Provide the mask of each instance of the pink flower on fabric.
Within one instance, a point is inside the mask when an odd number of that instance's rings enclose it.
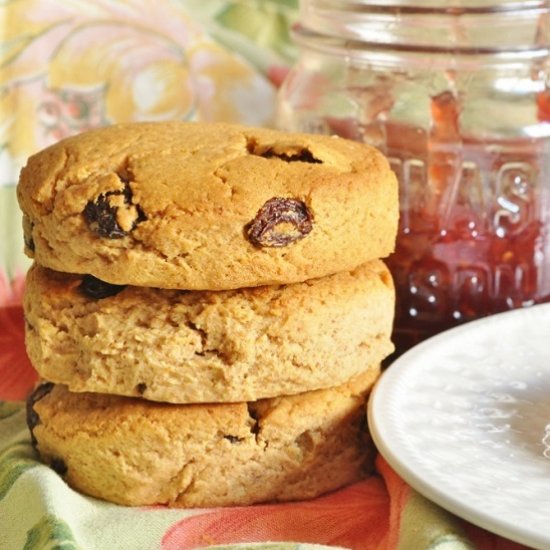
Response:
[[[362,550],[379,549],[388,530],[389,512],[389,497],[382,480],[376,475],[364,481],[314,500],[280,504],[274,504],[206,510],[202,513],[179,521],[169,528],[162,540],[162,550],[183,550],[211,545],[246,542],[289,541],[339,546]]]
[[[23,295],[25,279],[24,274],[20,274],[10,280],[5,272],[0,270],[0,400],[20,400],[25,398],[37,379],[37,375],[32,367],[25,351],[24,338],[24,318],[21,303]]]
[[[31,365],[26,353],[24,343],[24,318],[22,309],[20,305],[11,305],[0,308],[0,398],[4,400],[18,400],[25,399],[37,379],[37,375]]]

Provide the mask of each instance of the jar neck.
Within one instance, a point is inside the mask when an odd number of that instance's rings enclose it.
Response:
[[[300,24],[295,28],[296,39],[315,39],[319,44],[334,45],[339,41],[346,44],[348,48],[392,48],[432,52],[451,52],[455,54],[496,53],[527,54],[536,57],[547,55],[550,48],[550,0],[377,0],[373,1],[357,0],[300,0]]]

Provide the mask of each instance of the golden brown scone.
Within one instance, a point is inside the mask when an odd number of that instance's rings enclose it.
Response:
[[[165,122],[125,124],[94,130],[64,140],[31,157],[21,173],[17,194],[23,211],[27,253],[39,263],[54,270],[92,275],[111,283],[164,288],[216,290],[296,282],[352,269],[367,261],[386,256],[393,250],[397,227],[398,204],[396,179],[384,157],[370,146],[336,137],[285,133],[226,124]]]
[[[26,344],[31,362],[44,379],[68,385],[70,391],[86,391],[143,397],[147,399],[176,403],[197,402],[235,402],[298,393],[339,384],[379,363],[393,351],[391,336],[394,305],[394,289],[389,271],[381,260],[374,260],[352,271],[287,286],[270,286],[220,292],[165,290],[129,286],[114,287],[92,278],[54,272],[35,264],[28,272],[24,305],[27,323]]]
[[[87,494],[120,504],[131,505],[167,504],[175,507],[198,507],[242,505],[268,501],[284,501],[311,498],[360,479],[371,471],[374,453],[365,422],[365,398],[379,373],[377,369],[372,371],[343,386],[298,395],[238,404],[183,405],[158,404],[141,399],[89,393],[71,394],[64,386],[47,383],[39,386],[28,402],[28,417],[33,441],[43,460],[60,473],[73,488]]]

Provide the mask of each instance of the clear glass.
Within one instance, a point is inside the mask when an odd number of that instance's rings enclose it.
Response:
[[[420,0],[405,2],[388,0],[375,2],[303,0],[301,21],[292,32],[302,54],[281,88],[278,103],[278,125],[285,130],[335,134],[372,144],[386,154],[400,182],[400,225],[396,252],[387,260],[397,285],[397,307],[394,339],[399,353],[431,335],[462,322],[494,313],[550,300],[550,91],[548,85],[550,7],[547,2],[443,1]]]

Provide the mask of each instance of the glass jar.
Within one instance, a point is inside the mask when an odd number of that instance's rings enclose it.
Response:
[[[548,85],[550,10],[548,1],[466,0],[355,1],[337,0],[302,0],[300,21],[292,30],[301,55],[282,85],[278,101],[278,125],[282,130],[333,133],[377,146],[388,158],[400,181],[400,226],[395,253],[387,259],[397,287],[397,306],[394,339],[399,353],[426,337],[462,322],[501,311],[550,300],[550,91]]]

